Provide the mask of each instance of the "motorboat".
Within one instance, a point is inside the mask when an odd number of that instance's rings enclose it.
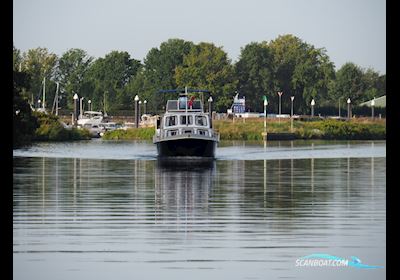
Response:
[[[87,124],[89,123],[92,125],[98,125],[103,122],[104,117],[102,112],[96,111],[84,111],[82,115],[78,118],[77,123],[78,126],[83,127]]]
[[[198,92],[205,93],[210,93],[210,91],[189,89],[185,88],[185,90],[168,90],[160,91],[160,93],[179,93],[178,99],[167,101],[165,113],[156,120],[156,131],[153,137],[153,143],[157,145],[158,157],[203,157],[214,158],[217,145],[219,141],[219,134],[215,132],[212,126],[211,109],[208,113],[204,112],[202,101],[196,99],[195,94],[189,98],[189,93],[194,93]],[[211,106],[211,101],[208,102]]]

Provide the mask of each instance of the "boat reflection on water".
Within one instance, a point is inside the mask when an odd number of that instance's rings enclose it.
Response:
[[[197,158],[159,158],[155,166],[155,186],[154,190],[155,194],[155,219],[169,219],[174,216],[178,220],[185,219],[185,220],[194,218],[197,214],[203,216],[204,210],[208,211],[208,204],[215,176],[216,168],[216,161],[213,159]]]

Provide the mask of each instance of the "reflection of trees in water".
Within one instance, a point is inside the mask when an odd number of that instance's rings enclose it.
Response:
[[[24,203],[29,203],[40,212],[51,207],[69,208],[99,206],[105,209],[130,208],[130,212],[135,215],[141,211],[148,211],[148,206],[155,210],[157,219],[165,215],[203,215],[216,216],[223,212],[235,213],[255,216],[271,214],[279,216],[298,217],[305,213],[297,209],[322,208],[335,202],[344,202],[343,207],[358,207],[359,201],[366,198],[373,204],[377,195],[376,188],[385,183],[385,158],[300,159],[248,161],[212,161],[208,163],[147,161],[141,160],[101,160],[58,158],[15,158],[14,163],[14,205],[18,205],[25,200],[16,199],[20,196],[27,198]]]
[[[335,203],[346,202],[349,198],[349,208],[351,205],[352,201],[356,201],[363,196],[369,196],[373,194],[368,186],[371,185],[371,179],[374,175],[373,168],[374,161],[360,158],[326,159],[312,159],[248,161],[244,162],[242,171],[244,184],[240,188],[240,192],[243,197],[244,204],[242,204],[241,211],[247,215],[259,216],[265,213],[262,209],[273,210],[273,214],[285,216],[294,217],[304,214],[302,211],[296,211],[296,209],[311,209],[316,208],[321,209],[330,203]]]

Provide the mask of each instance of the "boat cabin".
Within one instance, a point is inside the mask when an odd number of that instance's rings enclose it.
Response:
[[[156,132],[153,138],[153,143],[157,144],[157,148],[159,156],[186,156],[209,157],[214,157],[216,146],[219,141],[219,134],[212,129],[212,122],[210,117],[210,113],[205,113],[203,109],[203,105],[200,100],[196,100],[194,96],[188,97],[188,91],[193,92],[209,92],[204,90],[189,90],[185,87],[185,94],[181,92],[177,100],[167,100],[166,110],[162,118],[157,118]],[[167,90],[162,92],[168,93],[173,92],[179,92],[179,90]]]
[[[180,96],[178,100],[168,100],[167,105],[166,112],[162,118],[163,119],[157,121],[157,133],[161,138],[166,137],[179,135],[192,134],[202,136],[211,136],[214,134],[211,130],[211,124],[208,113],[204,113],[202,103],[200,100],[195,100],[193,96],[190,100],[187,96]]]

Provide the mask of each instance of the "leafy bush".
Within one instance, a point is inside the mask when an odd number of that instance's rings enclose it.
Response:
[[[57,116],[37,112],[32,113],[37,117],[39,123],[39,127],[35,130],[35,136],[34,140],[41,141],[57,141],[76,140],[89,139],[91,138],[89,130],[83,129],[75,129],[77,128],[68,129],[64,128],[60,122]]]

